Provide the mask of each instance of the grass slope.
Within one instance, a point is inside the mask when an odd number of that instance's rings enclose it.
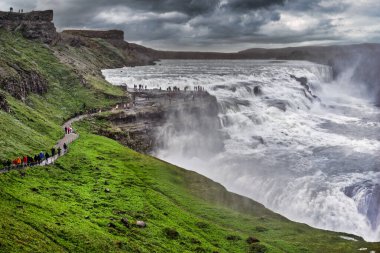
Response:
[[[367,243],[362,241],[355,242],[341,239],[340,234],[314,229],[302,224],[295,223],[271,212],[255,202],[228,192],[221,186],[195,173],[184,170],[150,157],[142,155],[122,146],[113,140],[82,132],[80,139],[73,144],[69,154],[62,158],[53,166],[29,169],[23,178],[18,171],[0,175],[0,252],[261,252],[265,246],[267,252],[356,252],[362,247],[379,251],[380,245]],[[147,228],[138,228],[133,225],[137,219],[147,222]],[[249,245],[246,240],[250,235],[257,238],[262,242]],[[120,220],[127,217],[131,224],[130,228],[125,227]]]
[[[126,98],[124,92],[121,88],[110,85],[100,77],[98,66],[92,66],[93,75],[81,76],[69,62],[65,63],[55,55],[58,50],[67,50],[67,55],[78,54],[78,49],[73,49],[69,46],[60,44],[54,47],[50,47],[37,42],[28,41],[18,34],[10,33],[0,29],[0,82],[4,77],[5,83],[7,76],[17,78],[17,66],[25,70],[35,71],[48,81],[47,93],[42,95],[30,94],[25,101],[17,100],[4,91],[0,91],[5,94],[11,109],[10,114],[0,111],[0,160],[13,159],[18,156],[37,152],[48,149],[62,136],[60,125],[75,113],[84,109],[106,107]],[[86,52],[91,50],[98,53],[88,54],[87,61],[96,60],[102,52],[96,52],[104,47],[89,48],[81,49]],[[112,61],[108,64],[112,65]]]

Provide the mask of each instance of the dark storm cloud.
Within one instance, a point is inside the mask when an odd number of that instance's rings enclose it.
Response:
[[[242,0],[231,0],[223,6],[226,8],[233,10],[233,11],[244,12],[252,10],[256,10],[256,9],[269,7],[275,5],[283,5],[285,2],[285,0],[256,0],[252,1]]]
[[[350,0],[79,0],[1,0],[0,8],[8,9],[11,4],[15,9],[54,9],[55,13],[54,21],[60,30],[68,28],[105,29],[120,29],[125,31],[125,37],[127,41],[132,41],[159,48],[168,49],[201,50],[213,50],[218,47],[224,50],[244,49],[241,47],[253,47],[258,44],[285,45],[289,43],[313,43],[321,41],[371,41],[378,40],[380,28],[380,4],[378,0],[368,0],[361,2]]]

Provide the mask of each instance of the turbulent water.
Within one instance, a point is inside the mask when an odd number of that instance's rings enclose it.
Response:
[[[335,81],[331,79],[330,67],[304,62],[270,61],[176,61],[166,60],[157,65],[104,71],[103,73],[110,82],[116,85],[125,83],[130,86],[141,84],[149,88],[186,87],[202,86],[217,99],[219,111],[220,128],[198,131],[197,125],[191,124],[191,117],[184,115],[181,119],[190,126],[184,131],[175,131],[172,126],[176,123],[169,120],[157,133],[157,137],[164,145],[158,148],[155,155],[162,159],[203,174],[224,185],[231,191],[250,197],[271,209],[293,220],[306,223],[319,228],[351,233],[361,236],[369,241],[380,241],[380,110],[371,103],[370,94],[362,85],[350,83],[350,72]],[[219,131],[221,140],[210,140],[208,132]],[[207,142],[218,141],[223,143],[223,149],[210,150],[214,146]],[[306,76],[308,83],[303,79],[296,79]]]

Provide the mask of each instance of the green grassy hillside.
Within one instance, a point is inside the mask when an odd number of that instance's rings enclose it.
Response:
[[[271,212],[253,201],[228,192],[221,186],[195,173],[184,170],[150,157],[139,154],[120,145],[114,141],[81,131],[81,138],[71,146],[70,154],[60,159],[54,166],[28,169],[24,177],[16,171],[0,176],[0,242],[0,252],[356,252],[363,247],[373,250],[380,250],[380,245],[349,241],[340,238],[340,234],[314,229],[302,224],[297,224]],[[145,221],[147,226],[141,229],[134,225],[137,220]],[[249,237],[257,238],[261,242],[250,244],[245,240]],[[129,219],[129,228],[123,223],[121,219]]]
[[[89,65],[86,70],[92,72],[84,77],[81,71],[75,71],[75,65],[63,61],[56,55],[58,51],[65,51],[68,56],[70,51],[77,58],[81,51],[89,52],[85,62],[103,60],[100,56],[103,50],[109,52],[107,48],[94,46],[90,48],[76,49],[62,43],[53,47],[49,47],[40,43],[26,40],[20,35],[0,30],[0,92],[6,96],[10,109],[10,113],[0,111],[0,160],[11,159],[20,155],[31,154],[42,149],[47,149],[54,144],[62,135],[60,125],[74,114],[86,109],[106,107],[126,98],[123,90],[118,87],[111,86],[102,79],[97,65]],[[30,81],[32,72],[40,76],[42,80],[46,82],[46,92],[39,93],[29,92],[25,99],[18,99],[19,93],[33,85]],[[109,60],[109,66],[118,64]],[[107,57],[113,55],[108,53]],[[11,82],[15,84],[9,86]]]
[[[270,211],[254,201],[228,192],[221,186],[202,176],[135,152],[109,139],[88,133],[97,122],[88,121],[78,126],[80,137],[71,147],[70,153],[51,166],[28,169],[22,173],[15,171],[0,175],[0,252],[208,252],[358,252],[359,248],[380,252],[380,244],[367,243],[358,238],[356,242],[341,239],[342,234],[314,229],[302,224],[294,223]],[[65,40],[52,47],[25,40],[19,35],[0,30],[0,93],[5,95],[10,112],[0,111],[0,159],[11,159],[19,155],[31,154],[51,147],[63,134],[60,126],[64,120],[85,109],[106,107],[127,98],[122,89],[110,85],[102,79],[98,69],[105,67],[117,67],[127,60],[122,52],[106,42],[94,39],[85,40],[82,46],[72,46]],[[142,229],[135,225],[137,220],[144,221],[148,225]],[[35,87],[26,92],[29,88],[40,85],[44,90],[37,92]],[[254,237],[261,242],[252,243]]]

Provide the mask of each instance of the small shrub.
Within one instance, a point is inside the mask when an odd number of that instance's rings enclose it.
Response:
[[[198,228],[205,229],[209,227],[210,226],[206,223],[202,222],[197,222],[196,225]]]
[[[204,248],[198,247],[193,251],[196,253],[206,253],[207,252]]]
[[[246,240],[247,243],[249,244],[256,243],[260,242],[260,240],[254,237],[248,237]]]
[[[170,228],[166,228],[163,230],[165,235],[168,239],[176,239],[180,236],[178,232],[174,229]]]
[[[255,244],[251,244],[249,247],[249,248],[248,252],[251,253],[263,253],[267,252],[267,248],[264,245],[256,243]]]
[[[236,241],[241,240],[241,237],[236,235],[228,235],[226,238],[227,240],[232,241]]]
[[[200,246],[201,242],[197,239],[195,238],[191,238],[190,241],[192,244],[199,244]]]
[[[268,231],[268,229],[264,227],[260,226],[258,226],[254,229],[258,232],[264,232]]]

